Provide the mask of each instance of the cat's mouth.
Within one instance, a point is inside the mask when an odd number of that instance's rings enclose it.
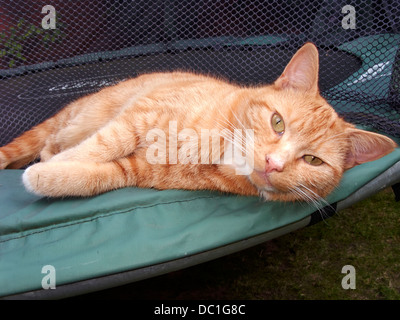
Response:
[[[266,200],[279,200],[286,199],[283,201],[291,201],[296,200],[294,196],[289,192],[285,190],[282,190],[276,186],[271,181],[271,176],[277,173],[268,173],[264,171],[254,169],[252,174],[249,177],[254,186],[258,189],[259,194]]]
[[[286,201],[290,201],[297,200],[291,193],[283,190],[278,189],[271,181],[271,175],[276,173],[268,173],[264,171],[254,169],[253,173],[249,177],[254,186],[258,189],[260,196],[266,200],[280,200],[285,199]]]
[[[269,173],[262,170],[258,170],[254,169],[252,174],[248,177],[253,184],[258,190],[260,195],[267,200],[290,201],[304,201],[316,204],[320,201],[324,201],[322,196],[318,194],[318,192],[311,187],[304,184],[300,183],[287,189],[281,185],[278,181],[282,180],[278,172],[271,172]]]
[[[253,173],[251,177],[252,182],[256,185],[258,189],[261,189],[265,191],[277,191],[277,190],[273,185],[270,180],[270,177],[271,173],[268,173],[264,171],[261,171],[254,169]]]

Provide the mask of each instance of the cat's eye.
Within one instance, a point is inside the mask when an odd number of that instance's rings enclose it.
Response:
[[[304,155],[303,158],[305,161],[311,165],[315,166],[319,166],[319,165],[323,164],[323,162],[320,158],[310,155]]]
[[[274,131],[279,134],[283,134],[285,129],[285,125],[283,120],[281,116],[279,114],[275,113],[274,113],[271,119],[271,124]]]

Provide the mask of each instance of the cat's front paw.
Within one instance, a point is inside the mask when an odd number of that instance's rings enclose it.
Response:
[[[48,163],[38,163],[31,166],[26,169],[22,176],[22,180],[25,187],[28,191],[34,194],[41,196],[58,196],[57,191],[57,185],[60,181],[57,181],[57,176],[49,166]]]
[[[38,172],[37,171],[35,167],[37,165],[32,165],[25,170],[22,176],[22,180],[25,187],[29,192],[40,195],[38,191],[35,189],[37,189],[40,173]]]
[[[40,196],[54,197],[83,196],[87,196],[95,194],[98,187],[102,185],[102,177],[104,177],[107,182],[107,174],[99,177],[96,173],[97,164],[92,163],[70,162],[54,162],[49,161],[37,163],[31,166],[26,169],[22,176],[22,180],[25,187],[30,192]]]

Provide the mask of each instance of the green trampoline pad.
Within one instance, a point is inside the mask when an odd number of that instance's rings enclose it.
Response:
[[[301,220],[315,212],[316,208],[304,203],[289,203],[265,202],[255,197],[245,197],[205,191],[197,192],[173,190],[159,191],[150,189],[126,188],[110,192],[91,198],[46,199],[35,196],[26,192],[21,181],[22,170],[1,170],[0,178],[0,296],[5,296],[42,289],[43,267],[49,264],[55,268],[57,286],[150,266],[161,263],[187,257],[246,239],[281,228]],[[380,160],[361,165],[347,171],[339,187],[327,200],[332,203],[343,200],[374,178],[400,161],[400,148]]]

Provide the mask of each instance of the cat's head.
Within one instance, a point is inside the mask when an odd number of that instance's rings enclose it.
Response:
[[[339,183],[344,171],[362,163],[375,160],[384,156],[394,150],[396,143],[388,137],[374,133],[357,129],[354,125],[345,122],[319,93],[318,84],[319,61],[317,48],[312,43],[306,43],[293,57],[280,77],[271,85],[255,89],[246,102],[246,107],[238,110],[245,126],[254,130],[254,150],[251,161],[254,165],[254,171],[247,177],[266,199],[286,201],[299,200],[313,201],[327,196]]]

